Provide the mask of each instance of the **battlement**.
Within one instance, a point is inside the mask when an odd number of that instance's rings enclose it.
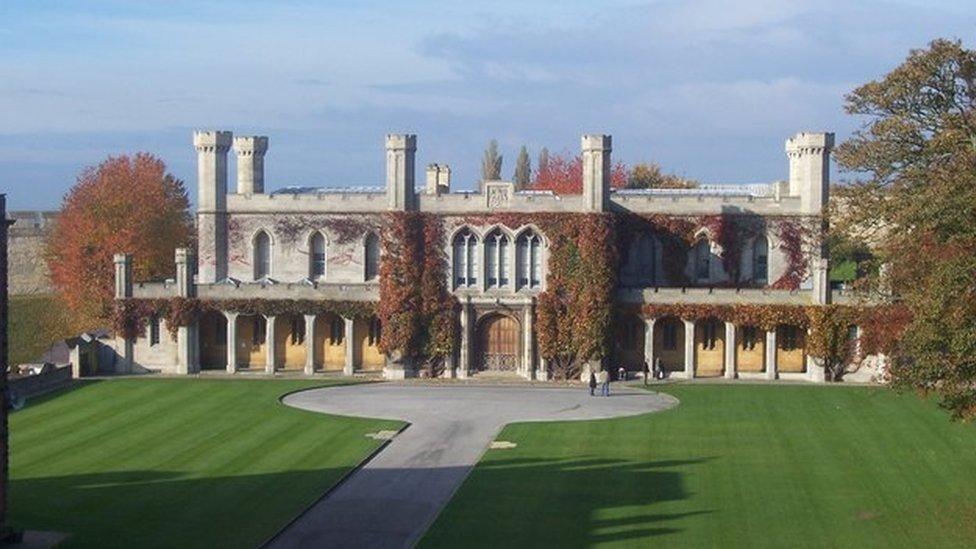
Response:
[[[231,147],[233,138],[232,132],[226,131],[221,131],[207,130],[205,131],[195,131],[193,134],[193,143],[196,149],[200,152],[221,152],[226,153]]]

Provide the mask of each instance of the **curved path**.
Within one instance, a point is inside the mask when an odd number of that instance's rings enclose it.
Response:
[[[408,547],[415,544],[434,520],[504,425],[513,422],[599,419],[641,414],[670,408],[678,402],[670,396],[635,390],[616,391],[610,398],[591,397],[582,389],[365,384],[303,391],[284,397],[285,405],[318,412],[351,416],[403,420],[411,424],[385,448],[271,541],[270,547]]]

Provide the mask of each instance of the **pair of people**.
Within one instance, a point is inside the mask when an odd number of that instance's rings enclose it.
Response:
[[[604,370],[600,370],[599,372],[593,372],[591,369],[589,382],[590,394],[593,397],[596,389],[599,385],[601,396],[609,396],[610,390],[610,378],[608,372]]]

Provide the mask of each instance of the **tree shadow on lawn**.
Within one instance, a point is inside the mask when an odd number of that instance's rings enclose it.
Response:
[[[709,510],[678,512],[647,513],[648,507],[658,503],[688,499],[691,495],[684,487],[684,477],[689,467],[706,462],[712,458],[680,460],[636,461],[600,458],[558,459],[513,458],[509,459],[489,459],[480,464],[436,522],[424,542],[436,546],[466,545],[489,546],[504,544],[519,546],[580,546],[631,540],[645,540],[656,536],[679,533],[682,529],[667,522],[713,512]]]
[[[10,480],[10,522],[18,528],[64,532],[70,534],[67,544],[73,546],[121,547],[145,546],[218,547],[257,546],[266,541],[330,489],[347,469],[343,468],[207,478],[191,477],[176,471],[125,471]]]

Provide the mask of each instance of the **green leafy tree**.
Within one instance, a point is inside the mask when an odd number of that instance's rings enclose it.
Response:
[[[884,77],[857,88],[846,97],[846,111],[863,119],[863,125],[836,150],[839,165],[861,177],[847,189],[852,206],[832,220],[835,231],[845,231],[878,242],[878,259],[888,266],[874,281],[873,288],[888,291],[903,301],[913,316],[901,342],[893,352],[891,375],[896,386],[937,393],[943,405],[959,418],[976,417],[976,211],[976,52],[963,48],[961,42],[941,39],[931,42],[926,49],[911,51],[907,59]]]
[[[540,151],[537,163],[537,172],[543,172],[549,170],[550,159],[550,155],[549,151],[545,146]]]
[[[498,145],[497,141],[492,139],[484,153],[481,169],[482,181],[490,181],[499,180],[501,176],[503,158],[498,149]]]
[[[526,147],[523,145],[520,149],[518,156],[516,160],[516,165],[513,177],[513,181],[516,188],[520,190],[528,187],[531,182],[531,162]]]

